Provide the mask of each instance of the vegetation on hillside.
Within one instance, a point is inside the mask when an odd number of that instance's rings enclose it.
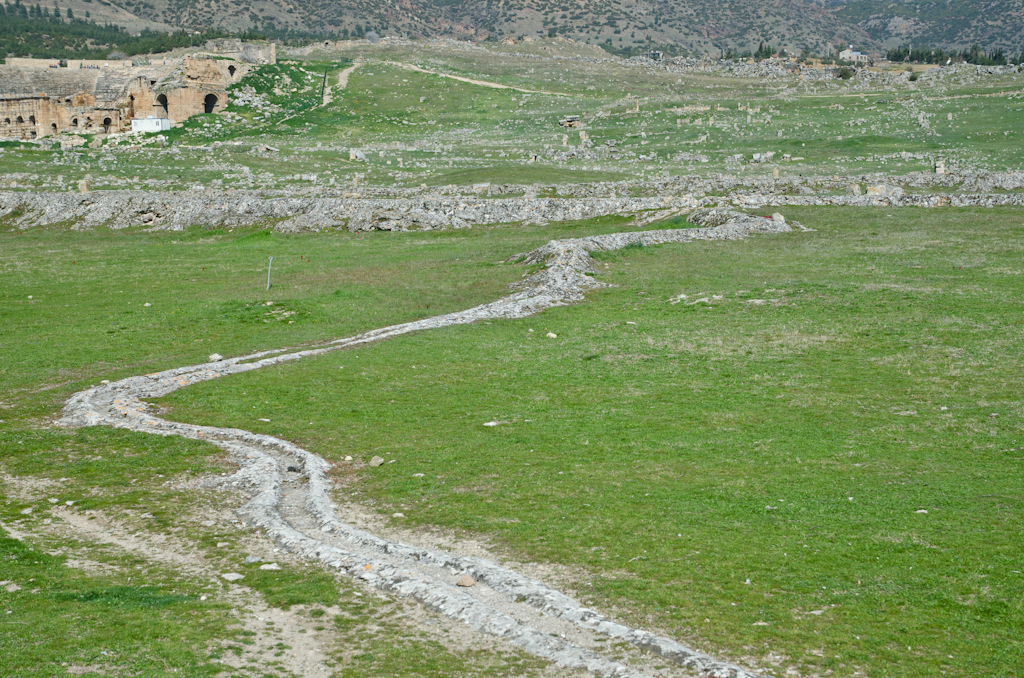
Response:
[[[904,62],[934,64],[945,64],[950,61],[963,62],[980,65],[1006,65],[1010,63],[1024,63],[1024,49],[1016,59],[1007,56],[1004,49],[996,48],[986,51],[978,43],[974,43],[970,48],[958,51],[954,50],[947,52],[940,47],[936,48],[932,47],[904,45],[886,51],[886,59],[895,62]]]
[[[983,42],[1016,52],[1023,48],[1024,21],[1019,0],[989,0],[983,3],[972,0],[920,0],[913,2],[893,2],[889,0],[831,0],[827,4],[839,6],[832,12],[837,19],[858,26],[877,42],[891,44],[911,39],[922,44],[936,44],[948,50],[962,48],[975,42]]]
[[[147,30],[135,35],[129,34],[125,28],[111,24],[96,24],[86,11],[85,16],[76,16],[71,8],[63,9],[56,5],[52,9],[38,4],[27,5],[18,0],[10,5],[0,4],[0,53],[7,56],[64,59],[76,59],[105,58],[114,49],[128,56],[167,52],[177,48],[201,45],[207,40],[228,37],[255,40],[274,39],[289,45],[326,37],[338,37],[333,33],[320,32],[313,33],[288,29],[276,29],[271,23],[261,30],[236,33],[214,28],[199,32],[178,31],[169,33]]]
[[[228,36],[224,31],[214,30],[191,36],[183,32],[165,33],[146,30],[138,35],[130,35],[124,28],[110,24],[102,25],[91,22],[85,17],[76,17],[71,9],[64,11],[54,6],[54,12],[38,5],[26,6],[19,1],[9,6],[0,5],[0,52],[8,56],[21,57],[85,59],[106,57],[114,48],[128,56],[164,52],[194,44],[202,44],[205,40]]]
[[[662,55],[671,57],[680,56],[690,56],[690,51],[677,44],[669,43],[659,44],[661,43],[634,44],[623,46],[617,46],[609,39],[599,45],[602,49],[612,55],[624,58],[628,58],[640,55],[647,55],[659,51]]]

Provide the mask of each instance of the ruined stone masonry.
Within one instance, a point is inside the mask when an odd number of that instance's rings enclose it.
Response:
[[[236,40],[209,42],[206,51],[177,58],[158,58],[142,63],[118,60],[74,60],[62,62],[50,59],[8,59],[6,65],[0,65],[0,139],[33,139],[61,133],[109,134],[130,131],[132,118],[167,118],[176,123],[197,114],[218,112],[228,104],[227,87],[239,81],[254,63],[272,63],[276,57],[274,46],[253,45]]]

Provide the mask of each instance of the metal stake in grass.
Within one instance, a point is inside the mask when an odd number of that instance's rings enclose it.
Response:
[[[266,288],[269,292],[270,287],[271,273],[273,257],[271,256],[269,259],[268,267],[267,288]]]

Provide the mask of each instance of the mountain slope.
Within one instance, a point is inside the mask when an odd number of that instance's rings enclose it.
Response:
[[[835,14],[804,0],[776,0],[766,3],[751,0],[717,3],[707,0],[427,0],[257,0],[248,4],[239,0],[123,0],[117,4],[145,20],[196,29],[214,27],[237,31],[250,29],[289,30],[354,35],[371,28],[385,34],[425,37],[447,36],[482,39],[488,36],[547,36],[552,32],[584,42],[597,43],[609,41],[618,48],[653,43],[673,43],[694,52],[716,55],[727,49],[753,49],[763,41],[798,51],[806,48],[819,53],[849,42],[870,46],[871,40],[862,28],[844,23]]]
[[[1024,46],[1024,0],[904,0],[897,2],[889,0],[834,0],[830,9],[839,21],[860,27],[874,40],[888,47],[909,43],[947,48],[965,48],[976,42],[986,49],[1003,48],[1017,54]]]
[[[869,51],[908,42],[961,49],[977,41],[986,49],[1001,47],[1015,54],[1024,48],[1024,0],[767,0],[732,0],[728,3],[705,0],[252,0],[96,0],[98,5],[148,24],[198,29],[217,28],[234,31],[255,29],[272,32],[285,30],[356,37],[371,29],[385,35],[474,39],[558,35],[593,44],[608,43],[619,49],[649,44],[674,44],[693,53],[717,56],[727,50],[753,50],[762,41],[797,52],[807,49],[820,55],[849,44]]]
[[[616,46],[643,43],[649,39],[656,43],[675,43],[697,52],[714,54],[727,48],[755,49],[762,40],[797,50],[806,48],[823,53],[831,43],[863,42],[869,39],[862,29],[844,24],[831,13],[804,0],[775,0],[771,2],[738,2],[722,3],[709,0],[636,0],[619,2],[615,0],[505,0],[499,3],[488,0],[463,0],[447,5],[447,10],[474,17],[486,28],[498,34],[546,34],[552,30],[579,41],[602,42],[609,40]]]

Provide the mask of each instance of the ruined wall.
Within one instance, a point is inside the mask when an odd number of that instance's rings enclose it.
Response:
[[[207,41],[204,47],[204,51],[214,54],[231,58],[244,63],[257,64],[276,64],[276,45],[272,43],[261,43],[243,42],[238,39],[220,39]]]
[[[23,68],[56,68],[60,67],[60,59],[45,59],[17,57],[7,57],[5,60],[6,65],[13,66],[17,66]]]
[[[113,68],[129,68],[133,66],[132,60],[128,59],[126,60],[68,60],[66,67],[70,69],[90,69]]]
[[[177,63],[133,67],[121,65],[95,69],[67,68],[50,68],[45,60],[34,60],[31,66],[0,65],[0,138],[33,139],[59,133],[114,133],[131,130],[131,118],[161,117],[181,122],[196,114],[220,112],[228,103],[226,87],[241,80],[252,66],[235,60],[189,57]]]
[[[44,99],[27,99],[14,101],[7,105],[2,105],[8,102],[0,102],[1,115],[0,122],[0,136],[13,136],[21,138],[35,138],[40,121],[44,126],[49,122],[43,112],[44,105],[49,102]]]
[[[77,98],[86,104],[78,106],[44,97],[24,98],[6,101],[0,99],[0,137],[27,139],[32,139],[62,132],[113,133],[121,130],[124,115],[117,107],[96,107],[88,95],[84,94]]]

